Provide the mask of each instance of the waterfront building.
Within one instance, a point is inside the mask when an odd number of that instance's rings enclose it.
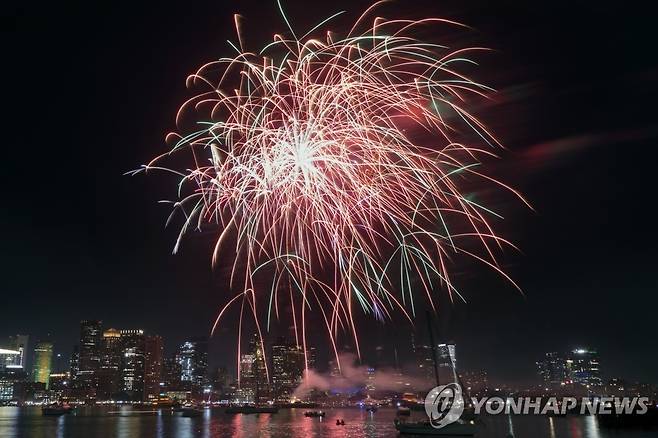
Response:
[[[101,321],[93,320],[84,320],[80,322],[80,334],[79,351],[77,359],[77,369],[74,378],[74,386],[79,389],[81,396],[95,398],[98,384],[98,374],[101,360],[102,340]]]
[[[20,365],[21,361],[22,352],[18,350],[12,349],[0,348],[0,372],[4,371],[7,369],[22,369],[22,366]]]
[[[293,343],[286,342],[285,338],[281,338],[272,347],[272,381],[275,401],[281,403],[289,403],[293,396],[294,391],[302,382],[304,376],[305,364],[305,355],[302,347]]]
[[[602,385],[602,380],[600,374],[598,353],[594,350],[585,348],[578,348],[573,350],[568,357],[566,363],[567,370],[571,381],[587,387],[597,387]]]
[[[53,351],[53,345],[49,342],[43,341],[37,343],[34,350],[34,360],[32,378],[33,376],[33,382],[38,383],[45,383],[45,389],[48,389],[49,385],[49,379],[51,371]]]
[[[122,394],[121,398],[128,401],[139,401],[143,400],[144,394],[145,353],[145,347],[144,334],[143,330],[120,330],[122,353],[121,380],[121,390]]]
[[[182,344],[179,348],[177,355],[177,359],[181,369],[181,381],[190,386],[194,391],[198,392],[207,382],[208,352],[208,342],[206,337],[194,337]]]
[[[71,388],[70,376],[69,372],[65,372],[61,373],[51,373],[49,381],[49,388],[50,396],[51,400],[61,400],[65,398],[68,398]]]
[[[566,364],[566,358],[557,352],[550,352],[545,354],[544,358],[541,360],[536,362],[538,373],[546,387],[556,387],[564,384],[568,382],[568,374]]]
[[[119,393],[122,388],[122,379],[121,377],[123,353],[121,331],[111,328],[104,331],[102,335],[100,360],[100,364],[98,372],[98,398],[102,400],[108,400],[113,398]]]
[[[452,382],[457,383],[458,381],[457,374],[456,345],[453,343],[443,343],[437,345],[437,352],[440,381],[442,383]]]
[[[178,360],[177,354],[172,357],[163,359],[162,381],[164,388],[168,391],[174,391],[182,389],[181,380],[182,372],[182,368]]]
[[[240,366],[240,371],[239,392],[242,398],[250,402],[258,404],[264,404],[270,400],[270,386],[269,384],[265,353],[262,344],[258,335],[255,333],[251,340],[246,354],[241,355]]]
[[[162,377],[163,359],[163,342],[161,336],[152,335],[144,337],[144,353],[145,357],[144,364],[145,369],[144,374],[144,400],[147,401],[157,400],[161,391],[160,385]]]
[[[20,368],[26,371],[29,370],[29,348],[28,350],[29,342],[29,335],[19,335],[10,336],[7,348],[12,350],[19,351],[20,355],[13,364],[12,369],[15,365],[15,367]]]
[[[601,386],[602,382],[600,374],[598,354],[595,350],[583,348],[578,348],[564,354],[553,352],[546,353],[542,360],[537,362],[537,366],[538,372],[547,388],[553,388],[565,385],[578,384],[588,388],[593,387]]]

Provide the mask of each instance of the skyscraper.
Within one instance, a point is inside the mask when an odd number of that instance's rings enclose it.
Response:
[[[44,383],[47,390],[48,389],[52,363],[53,345],[49,342],[43,341],[37,343],[34,350],[33,379],[34,382]]]
[[[437,350],[438,361],[440,380],[442,383],[453,382],[458,383],[456,363],[456,347],[454,343],[443,343],[438,345]]]
[[[255,333],[251,340],[246,354],[241,355],[240,368],[240,389],[246,400],[251,401],[258,404],[262,404],[268,401],[270,397],[270,387],[268,381],[264,350],[258,335]]]
[[[98,397],[104,400],[111,399],[121,391],[121,381],[122,359],[123,354],[121,332],[111,328],[103,332],[101,347],[100,364],[98,372]]]
[[[183,343],[179,348],[177,356],[177,360],[181,367],[181,381],[187,383],[194,389],[200,389],[207,381],[208,353],[208,342],[206,337],[195,337]]]
[[[546,353],[545,358],[537,362],[538,372],[547,386],[557,386],[567,384],[579,384],[587,387],[598,386],[602,385],[599,366],[598,353],[594,350],[583,348],[577,348],[565,354],[554,352]]]
[[[162,375],[163,363],[163,344],[161,336],[146,336],[144,340],[144,345],[145,361],[144,365],[145,369],[144,376],[144,400],[152,400],[157,399],[160,393],[160,384]]]
[[[70,361],[70,378],[72,382],[76,380],[79,373],[79,346],[75,344],[72,351]]]
[[[288,342],[281,337],[272,348],[272,361],[273,365],[272,372],[272,379],[275,401],[282,403],[289,403],[295,390],[301,383],[303,378],[305,366],[305,356],[302,347]]]
[[[145,343],[143,330],[120,330],[122,342],[122,391],[125,399],[133,401],[139,401],[143,400],[144,394],[145,350]]]
[[[600,374],[598,354],[595,350],[584,348],[573,349],[569,356],[566,363],[569,376],[573,382],[578,383],[587,387],[598,386],[602,386],[602,380]]]
[[[101,333],[101,321],[91,320],[83,320],[80,324],[80,335],[78,367],[77,373],[75,377],[75,386],[80,390],[81,394],[87,397],[95,397],[98,384],[98,372],[100,367],[102,342]]]
[[[212,374],[211,381],[212,386],[215,391],[221,391],[225,390],[228,386],[229,382],[229,376],[227,368],[222,366],[216,368]]]
[[[568,378],[566,366],[566,361],[565,357],[557,352],[550,352],[545,354],[544,358],[536,363],[539,375],[541,376],[542,380],[547,387],[555,387],[567,382]]]
[[[173,391],[181,389],[181,381],[182,369],[180,364],[178,360],[178,356],[177,354],[173,357],[163,359],[163,371],[162,380],[167,391]]]

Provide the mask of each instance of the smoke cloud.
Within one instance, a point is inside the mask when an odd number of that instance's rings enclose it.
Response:
[[[376,391],[413,392],[419,388],[424,388],[428,385],[424,379],[414,376],[407,372],[403,373],[399,370],[391,368],[377,368],[371,377],[368,373],[368,367],[364,365],[358,365],[356,355],[349,353],[344,353],[339,355],[341,366],[340,376],[332,373],[322,373],[309,369],[302,382],[295,390],[294,397],[303,398],[312,390],[344,392],[355,392],[366,387],[366,385],[373,385]]]

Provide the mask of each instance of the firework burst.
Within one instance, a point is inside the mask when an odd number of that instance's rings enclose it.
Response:
[[[206,64],[188,78],[188,86],[202,90],[183,105],[177,114],[178,133],[170,135],[175,147],[140,170],[163,169],[180,175],[179,199],[171,213],[183,212],[184,218],[175,252],[186,232],[210,223],[219,226],[212,261],[231,265],[230,286],[235,293],[220,311],[212,331],[231,306],[240,306],[240,332],[243,313],[252,314],[260,337],[273,318],[282,318],[283,308],[294,325],[298,343],[306,346],[309,315],[324,326],[335,351],[338,332],[351,333],[358,352],[359,344],[354,314],[359,311],[387,320],[394,311],[412,319],[416,300],[421,299],[436,307],[438,289],[446,290],[450,298],[462,298],[451,279],[450,268],[455,255],[462,254],[482,262],[512,281],[496,264],[496,247],[511,245],[495,233],[490,222],[497,214],[463,194],[465,184],[495,185],[516,192],[482,172],[480,163],[500,146],[484,125],[464,108],[471,97],[485,97],[491,90],[459,71],[473,62],[468,57],[483,47],[453,49],[414,38],[419,27],[462,25],[437,18],[417,20],[370,18],[374,6],[361,15],[346,37],[326,31],[320,39],[318,35],[332,16],[302,36],[297,36],[284,14],[289,36],[275,35],[273,41],[257,53],[248,51],[242,45],[239,16],[235,16],[238,44],[230,43],[236,55]],[[159,163],[167,156],[186,150],[195,163],[187,170],[177,170]],[[259,275],[267,279],[267,287],[255,280]]]

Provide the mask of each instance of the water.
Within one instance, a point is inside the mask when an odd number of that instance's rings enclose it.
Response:
[[[254,437],[273,438],[312,438],[317,437],[366,438],[394,437],[399,436],[393,425],[395,409],[381,409],[373,414],[357,409],[328,409],[324,420],[303,417],[304,409],[287,409],[275,414],[241,415],[226,415],[222,409],[205,410],[203,416],[194,418],[185,418],[177,414],[163,413],[159,415],[118,415],[108,413],[109,409],[91,408],[81,409],[78,413],[55,417],[42,416],[39,408],[1,407],[0,412],[0,438],[90,438],[114,438],[153,437],[157,438],[226,437],[250,438]],[[541,416],[511,416],[485,416],[476,438],[507,438],[512,430],[515,438],[640,438],[658,437],[658,431],[618,431],[600,428],[595,417],[570,417],[552,418]],[[337,417],[345,420],[345,426],[335,426]],[[129,414],[130,409],[124,409],[124,413]]]

